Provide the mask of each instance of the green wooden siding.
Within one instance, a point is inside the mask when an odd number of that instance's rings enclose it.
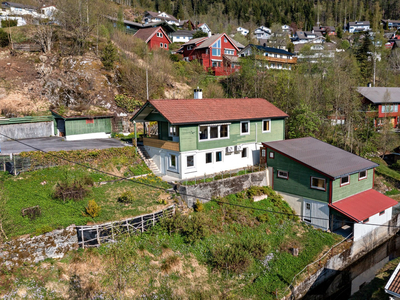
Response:
[[[266,142],[270,141],[283,140],[285,136],[285,119],[277,119],[275,120],[271,120],[271,132],[262,133],[262,120],[250,122],[250,134],[246,135],[240,135],[240,122],[234,122],[229,125],[229,139],[217,139],[213,140],[199,141],[199,128],[197,125],[185,126],[180,126],[180,151],[203,150],[221,147],[224,147],[246,143],[255,142]],[[257,132],[257,139],[256,136],[256,130]]]
[[[159,139],[164,140],[171,140],[170,136],[169,138],[169,133],[168,122],[158,122],[159,130]]]
[[[159,113],[150,113],[146,118],[145,116],[145,120],[148,121],[154,121],[165,122],[169,122]]]
[[[89,123],[89,124],[86,123],[86,119],[66,119],[65,121],[65,125],[66,135],[86,134],[93,133],[105,132],[106,133],[111,133],[111,118],[99,118],[97,119],[93,119],[93,123]]]
[[[314,200],[329,202],[329,179],[321,174],[289,158],[274,151],[275,158],[270,160],[269,155],[272,149],[267,149],[267,163],[268,167],[273,167],[274,171],[273,178],[273,186],[274,190],[288,193],[308,198]],[[326,179],[326,191],[319,190],[310,188],[310,184],[311,176]],[[277,178],[277,172],[279,170],[289,172],[289,179]]]
[[[372,188],[373,176],[373,169],[369,169],[367,173],[367,178],[359,181],[359,173],[354,174],[350,175],[350,184],[340,187],[340,178],[333,181],[333,187],[332,202],[334,202],[348,197],[361,192]]]

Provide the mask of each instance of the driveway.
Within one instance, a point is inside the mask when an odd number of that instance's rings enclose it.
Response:
[[[119,140],[111,138],[105,139],[94,139],[88,140],[70,141],[66,141],[59,137],[44,137],[46,138],[41,138],[23,139],[19,140],[22,144],[16,141],[10,141],[0,142],[1,155],[13,153],[16,154],[27,151],[34,151],[36,150],[30,147],[29,146],[32,146],[38,149],[46,151],[74,150],[87,149],[103,149],[121,147],[128,146],[128,144],[124,143]],[[27,144],[28,146],[23,144]]]

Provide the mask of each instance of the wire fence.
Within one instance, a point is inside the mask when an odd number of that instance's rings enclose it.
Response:
[[[8,155],[4,156],[0,156],[0,171],[8,172],[11,174],[16,175],[22,172],[25,172],[37,170],[45,168],[53,167],[59,165],[56,163],[48,163],[44,165],[40,165],[35,163],[32,163],[32,159],[29,157],[22,157],[18,155]]]
[[[78,245],[82,248],[97,247],[104,243],[114,242],[117,236],[123,234],[135,234],[146,231],[157,224],[163,217],[172,217],[175,213],[175,204],[160,211],[135,217],[121,221],[110,222],[92,226],[76,226],[78,241]]]

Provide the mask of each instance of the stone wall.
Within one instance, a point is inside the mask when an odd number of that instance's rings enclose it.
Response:
[[[26,123],[14,124],[0,125],[0,133],[16,139],[34,138],[43,137],[48,137],[54,135],[54,127],[53,122],[38,122],[34,123]],[[0,135],[0,142],[8,139]]]
[[[78,240],[75,225],[72,225],[64,229],[57,230],[41,235],[33,237],[27,236],[22,236],[7,242],[0,244],[0,266],[5,266],[8,268],[21,265],[25,263],[36,263],[44,260],[47,258],[61,258],[69,251],[78,249]]]
[[[222,197],[230,194],[239,192],[252,186],[267,186],[267,171],[263,170],[265,171],[256,172],[239,176],[204,183],[200,183],[196,185],[188,186],[184,186],[182,185],[177,188],[182,198],[187,204],[190,208],[196,203],[196,199],[198,199],[202,202],[208,202],[212,198],[221,196]]]

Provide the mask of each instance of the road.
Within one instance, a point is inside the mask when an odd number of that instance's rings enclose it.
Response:
[[[22,139],[17,141],[10,141],[0,142],[1,155],[13,153],[13,154],[17,154],[21,152],[32,151],[36,151],[32,147],[42,150],[47,151],[73,150],[88,149],[103,149],[128,146],[119,140],[111,138],[105,139],[97,139],[74,141],[65,141],[59,137],[47,137],[43,138]]]

